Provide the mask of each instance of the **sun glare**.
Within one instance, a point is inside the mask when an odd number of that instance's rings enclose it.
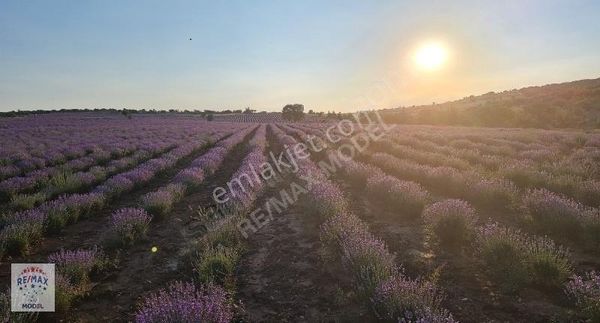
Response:
[[[418,48],[415,53],[414,58],[415,63],[420,69],[431,71],[436,70],[442,67],[447,60],[448,52],[446,48],[442,45],[438,43],[427,43]]]

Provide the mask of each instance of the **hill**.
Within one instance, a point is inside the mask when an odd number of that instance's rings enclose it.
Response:
[[[466,97],[460,100],[438,104],[382,110],[382,115],[387,122],[394,123],[477,126],[492,127],[520,127],[543,128],[600,128],[600,78],[556,84],[552,84],[505,91],[499,93],[491,92],[482,95]]]

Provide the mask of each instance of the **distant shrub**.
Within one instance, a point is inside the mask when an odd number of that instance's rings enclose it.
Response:
[[[222,288],[215,286],[208,286],[204,288],[197,288],[191,283],[174,282],[167,287],[167,289],[162,289],[155,293],[144,299],[142,304],[135,316],[135,323],[142,323],[179,322],[206,322],[223,323],[230,322],[233,318],[233,312],[226,293]]]
[[[566,285],[565,291],[570,297],[574,299],[578,307],[591,322],[600,322],[600,273],[592,271],[582,276],[574,275]]]
[[[423,212],[423,219],[427,229],[436,239],[442,249],[451,250],[457,250],[471,240],[475,231],[476,214],[474,209],[465,201],[454,199],[450,199],[435,203],[427,207]]]
[[[115,211],[112,215],[112,226],[113,230],[123,244],[130,244],[139,239],[144,237],[149,227],[149,224],[151,220],[151,216],[143,209],[129,208],[126,208]]]
[[[434,284],[430,282],[416,280],[412,280],[401,275],[396,275],[378,286],[374,293],[372,300],[377,317],[386,322],[418,322],[447,323],[456,322],[448,311],[442,308],[441,304],[443,297]]]

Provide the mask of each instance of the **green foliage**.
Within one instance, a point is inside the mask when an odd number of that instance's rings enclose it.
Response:
[[[285,120],[292,121],[299,121],[303,119],[304,117],[304,105],[300,104],[288,104],[282,108],[282,116]]]
[[[12,196],[10,204],[11,208],[16,211],[27,210],[31,209],[45,201],[47,197],[43,192],[39,192],[32,194],[20,194]]]
[[[235,248],[221,246],[216,247],[208,247],[200,252],[193,263],[193,266],[197,273],[199,281],[203,283],[215,283],[221,285],[227,285],[233,278],[235,268],[241,256],[239,251]]]
[[[478,96],[471,96],[456,101],[439,104],[414,107],[403,107],[391,110],[385,110],[381,112],[383,119],[388,123],[452,125],[495,127],[559,128],[600,128],[600,116],[597,108],[600,102],[600,93],[597,89],[600,83],[600,79],[594,79],[555,84],[538,87],[531,87],[497,93],[492,92]]]

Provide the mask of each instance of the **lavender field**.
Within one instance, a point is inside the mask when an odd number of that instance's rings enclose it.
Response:
[[[1,144],[0,159],[0,242],[3,321],[146,322],[323,321],[480,322],[568,322],[600,320],[600,134],[594,132],[419,126],[394,126],[353,122],[321,123],[247,122],[209,122],[199,117],[175,115],[126,117],[97,113],[80,113],[14,118],[0,121]],[[10,263],[45,262],[56,264],[56,313],[10,313]]]

